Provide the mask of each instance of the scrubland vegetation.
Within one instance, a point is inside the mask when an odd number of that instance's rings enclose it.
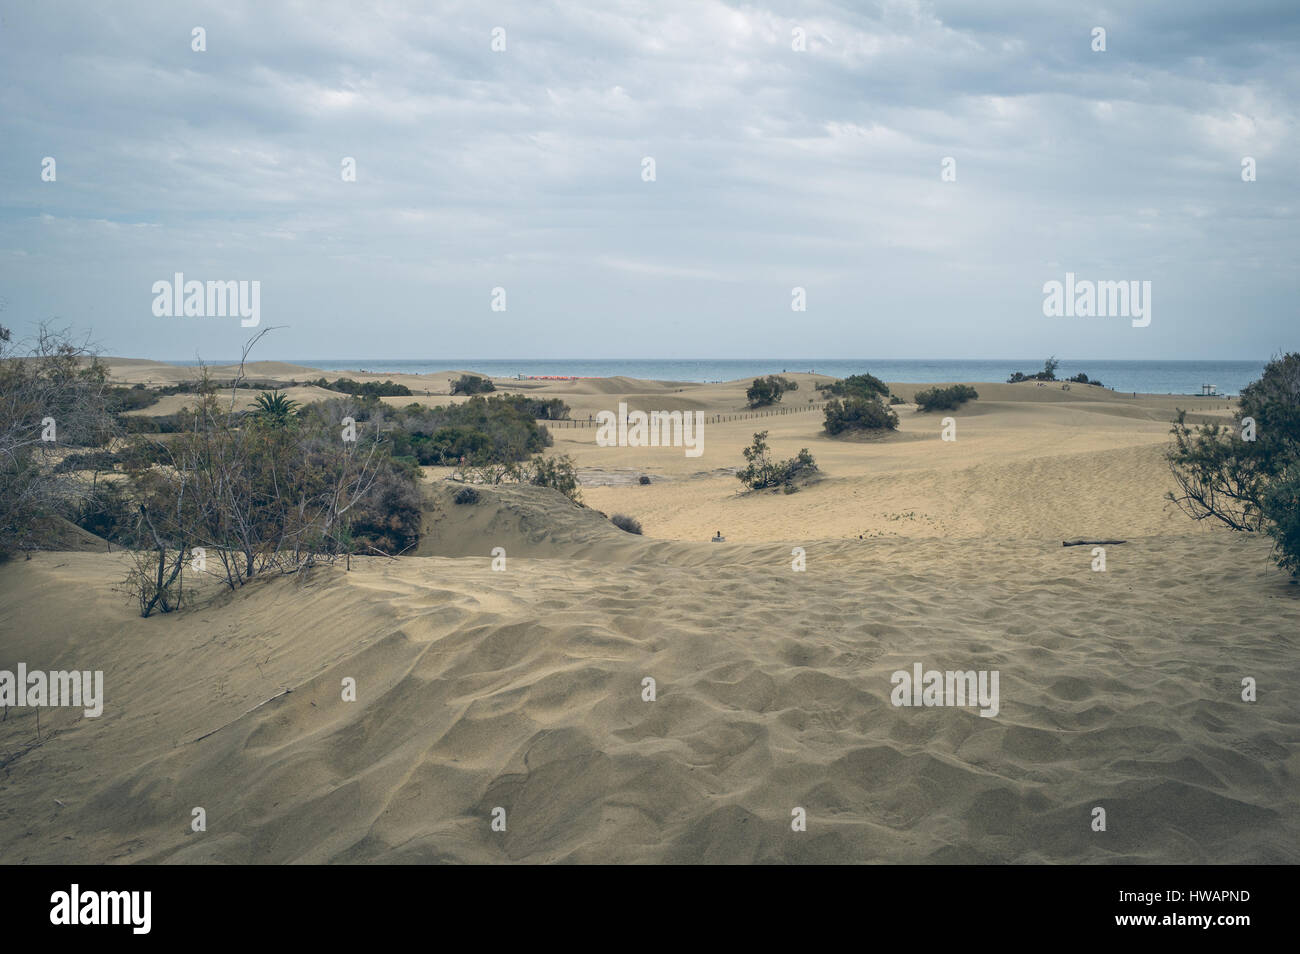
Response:
[[[943,388],[933,388],[919,391],[913,396],[919,412],[926,412],[938,410],[955,410],[967,401],[977,399],[979,395],[975,389],[967,385],[959,384]]]
[[[833,437],[846,432],[892,430],[898,428],[898,418],[896,413],[886,406],[877,398],[846,397],[843,401],[833,398],[824,409],[824,430]]]
[[[888,387],[882,380],[868,373],[861,373],[817,387],[830,395],[846,398],[850,397],[870,400],[874,399],[881,400],[888,396],[890,392]]]
[[[1020,371],[1014,371],[1008,379],[1008,383],[1019,383],[1025,381],[1057,381],[1055,372],[1059,365],[1059,361],[1052,355],[1045,361],[1043,371],[1027,374]]]
[[[309,382],[346,396],[302,405],[269,385],[255,385],[240,376],[219,385],[200,367],[193,382],[153,389],[113,386],[92,350],[64,333],[43,329],[34,341],[23,345],[0,327],[0,558],[39,547],[65,519],[131,552],[132,568],[123,586],[145,616],[182,607],[186,580],[200,573],[233,589],[261,575],[294,573],[353,554],[409,552],[417,543],[421,526],[420,465],[455,465],[457,478],[474,482],[512,481],[554,488],[577,502],[580,498],[573,460],[536,456],[553,441],[536,419],[563,419],[570,411],[563,402],[516,395],[480,397],[450,407],[390,409],[379,398],[410,393],[406,386],[338,380]],[[156,419],[132,414],[175,392],[194,395],[193,403],[181,412]],[[237,392],[251,387],[262,392],[250,408],[243,410]],[[464,487],[457,502],[474,502],[477,492]]]
[[[1174,443],[1167,456],[1178,490],[1169,493],[1167,498],[1195,520],[1212,520],[1237,531],[1264,532],[1273,537],[1276,563],[1294,575],[1300,575],[1300,353],[1289,353],[1270,362],[1259,380],[1244,387],[1231,425],[1209,423],[1191,427],[1181,409],[1172,428]]]
[[[476,396],[463,403],[438,407],[426,407],[414,404],[390,413],[394,454],[422,465],[459,465],[462,461],[473,464],[518,462],[542,451],[554,442],[547,430],[536,423],[538,402],[519,396]]]
[[[1059,361],[1052,355],[1045,363],[1042,371],[1029,374],[1019,371],[1014,371],[1007,380],[1008,383],[1017,383],[1029,381],[1054,382],[1058,380],[1055,373],[1059,365]],[[1104,386],[1101,380],[1089,377],[1086,373],[1080,372],[1065,380],[1070,383],[1077,383],[1098,386]]]
[[[346,378],[340,378],[331,383],[323,377],[314,381],[306,382],[318,387],[356,396],[369,397],[402,396],[409,396],[413,393],[407,386],[395,383],[390,380],[382,382],[368,382],[362,383]]]
[[[450,393],[454,395],[461,394],[474,395],[492,392],[496,390],[495,384],[489,379],[478,375],[466,374],[461,376],[450,385]]]
[[[32,342],[23,345],[13,340],[9,330],[0,326],[0,560],[35,543],[52,519],[89,504],[95,493],[95,478],[56,465],[67,453],[89,453],[107,445],[112,438],[111,415],[112,390],[106,382],[106,373],[83,341],[79,343],[65,333],[42,327]]]
[[[748,465],[737,473],[738,479],[751,490],[779,488],[786,493],[796,492],[799,483],[813,477],[819,472],[814,459],[806,447],[801,449],[795,458],[779,461],[773,460],[766,442],[768,431],[754,433],[754,442],[742,451]]]
[[[757,408],[774,405],[780,402],[785,393],[798,390],[798,383],[782,376],[776,375],[770,375],[762,378],[755,378],[746,392],[747,405],[751,408]]]
[[[835,397],[829,401],[824,409],[824,429],[829,436],[837,436],[848,433],[879,432],[898,429],[898,415],[882,402],[890,395],[888,385],[868,372],[850,376],[818,388]]]

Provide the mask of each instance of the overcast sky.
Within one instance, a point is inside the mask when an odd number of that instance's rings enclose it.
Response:
[[[1292,0],[1178,0],[1099,4],[1078,0],[742,4],[694,0],[639,2],[138,3],[2,1],[0,12],[0,321],[26,334],[42,319],[90,332],[107,353],[165,359],[229,359],[251,332],[236,319],[154,317],[152,283],[173,278],[260,281],[262,326],[281,326],[255,352],[260,359],[499,357],[932,357],[1261,358],[1300,346],[1296,114],[1300,96],[1300,6]],[[1151,281],[1151,321],[1044,317],[1042,285],[1071,271],[1081,279]],[[791,311],[793,287],[806,288],[807,312]],[[1242,157],[1255,158],[1258,181],[1242,182]],[[506,289],[506,311],[491,310],[493,287]],[[343,157],[356,158],[356,182],[342,179]],[[955,158],[956,181],[941,181],[943,158]],[[55,182],[41,180],[44,157],[55,158]],[[194,27],[206,30],[206,52],[192,50]],[[1094,52],[1093,28],[1105,28],[1106,51]],[[654,157],[656,181],[643,180],[643,157]],[[492,50],[495,27],[504,29],[505,50]]]

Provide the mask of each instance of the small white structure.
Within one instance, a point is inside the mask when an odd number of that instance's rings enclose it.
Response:
[[[1217,386],[1213,384],[1202,384],[1201,389],[1202,387],[1201,396],[1217,396]]]

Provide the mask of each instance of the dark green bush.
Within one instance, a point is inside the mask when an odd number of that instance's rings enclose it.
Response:
[[[487,398],[476,396],[463,403],[432,408],[413,404],[396,413],[391,420],[396,429],[390,434],[396,455],[413,457],[424,465],[454,465],[464,461],[470,464],[521,462],[554,442],[548,431],[536,423],[534,408],[527,399],[497,396]]]
[[[1214,519],[1237,531],[1265,531],[1275,539],[1274,559],[1293,574],[1300,570],[1300,517],[1296,516],[1300,493],[1300,353],[1289,353],[1268,363],[1261,378],[1243,389],[1232,426],[1214,423],[1191,427],[1185,421],[1185,412],[1180,410],[1171,431],[1175,443],[1166,456],[1179,491],[1166,497],[1195,520]]]
[[[170,464],[171,455],[164,441],[143,435],[135,435],[125,442],[115,456],[123,468],[128,471],[145,469],[154,464]]]
[[[352,395],[372,397],[399,396],[409,396],[413,393],[407,386],[395,383],[390,380],[382,382],[368,382],[362,383],[348,378],[338,378],[332,384],[323,377],[308,383],[322,388]]]
[[[107,408],[110,413],[118,414],[131,410],[137,410],[151,406],[157,403],[161,395],[160,391],[146,389],[143,384],[138,384],[131,387],[110,387],[106,389]]]
[[[849,431],[878,430],[896,429],[899,423],[896,413],[884,405],[875,397],[869,399],[850,395],[843,400],[833,399],[829,401],[824,410],[825,419],[824,428],[828,434],[834,436]]]
[[[944,388],[935,388],[918,391],[914,398],[919,411],[954,410],[967,401],[978,398],[978,391],[967,385],[959,384]]]
[[[1274,540],[1274,557],[1279,566],[1295,576],[1300,576],[1300,462],[1293,463],[1274,481],[1268,484],[1263,493],[1261,502],[1266,531]]]
[[[756,378],[746,392],[747,403],[750,407],[755,408],[772,405],[780,402],[785,392],[798,390],[798,384],[782,376],[770,375],[763,378]]]
[[[1103,386],[1103,383],[1097,379],[1090,379],[1086,373],[1081,372],[1067,379],[1071,383],[1087,384],[1097,386]]]
[[[422,525],[422,503],[418,485],[419,471],[417,467],[405,467],[398,461],[390,457],[380,467],[373,484],[358,505],[347,528],[347,534],[353,552],[364,553],[377,550],[390,555],[396,555],[408,551],[418,543]]]
[[[889,394],[889,387],[878,378],[868,373],[851,375],[843,379],[831,383],[823,389],[830,394],[842,397],[856,397],[865,399],[882,398]]]
[[[480,495],[478,491],[471,487],[462,487],[456,494],[454,498],[454,503],[460,505],[470,505],[478,503],[480,499]]]
[[[496,390],[494,383],[489,379],[481,376],[470,374],[466,374],[451,383],[450,393],[454,395],[459,394],[474,395],[488,393]]]
[[[127,434],[146,434],[175,433],[181,428],[180,415],[153,416],[139,415],[123,416],[116,418],[116,423],[120,430]]]
[[[1008,379],[1008,383],[1018,383],[1026,381],[1057,381],[1055,372],[1059,365],[1059,360],[1052,356],[1045,362],[1043,370],[1036,373],[1028,374],[1018,371],[1013,372]]]
[[[123,547],[134,547],[144,542],[139,532],[139,514],[126,482],[121,480],[99,482],[91,495],[81,503],[72,521],[81,528]]]
[[[542,420],[567,420],[570,413],[570,408],[565,402],[559,399],[543,399],[518,394],[496,395],[490,400],[504,402],[530,418]]]

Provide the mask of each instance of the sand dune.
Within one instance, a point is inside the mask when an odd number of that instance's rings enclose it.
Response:
[[[654,482],[585,486],[586,510],[541,487],[482,487],[478,504],[456,505],[444,472],[430,468],[420,554],[395,560],[364,558],[299,579],[259,580],[232,595],[207,584],[202,599],[181,613],[141,621],[114,585],[126,573],[119,553],[49,552],[0,567],[0,667],[103,669],[107,696],[102,718],[46,708],[37,742],[35,709],[11,709],[0,724],[0,852],[10,862],[1291,862],[1300,861],[1299,717],[1288,692],[1300,677],[1300,589],[1268,562],[1268,541],[1198,526],[1165,505],[1165,400],[1106,394],[1046,398],[1028,387],[997,386],[958,417],[958,442],[939,441],[937,417],[901,408],[902,434],[881,443],[835,442],[819,435],[820,415],[811,411],[707,426],[705,456],[691,460],[678,448],[597,448],[592,428],[556,429],[554,453],[572,453],[586,475],[651,473]],[[923,667],[1000,672],[1000,713],[892,705],[892,672]],[[810,446],[825,478],[795,494],[745,494],[728,471],[756,429],[768,429],[778,455]],[[1090,547],[1062,548],[1064,536],[1123,536],[1107,551],[1107,572],[1093,572]],[[652,392],[631,381],[586,393],[593,404]],[[715,413],[727,410],[743,386],[705,385]],[[646,537],[621,532],[597,510],[640,517]],[[1242,678],[1259,680],[1258,702],[1240,700]],[[207,832],[189,831],[193,808],[206,809]],[[807,832],[791,831],[792,809],[806,809]],[[1106,808],[1107,832],[1091,830],[1093,808]],[[506,809],[507,831],[490,830],[494,808]],[[341,700],[346,678],[356,679],[358,702]],[[792,548],[805,550],[807,571],[792,570]],[[492,570],[492,548],[505,548],[506,569]],[[642,701],[644,678],[656,680],[657,700]]]
[[[1114,550],[1108,574],[1089,573],[1087,553],[1044,542],[907,540],[811,544],[806,574],[792,574],[784,546],[616,543],[592,526],[587,559],[534,557],[514,556],[500,574],[482,557],[356,560],[353,570],[258,584],[181,615],[140,622],[107,589],[122,569],[109,555],[44,554],[1,575],[7,653],[52,667],[90,664],[106,671],[108,706],[98,721],[46,710],[43,745],[13,758],[35,734],[30,709],[1,724],[8,762],[0,795],[0,850],[12,861],[322,862],[327,861],[1150,861],[1297,861],[1296,715],[1284,688],[1298,679],[1296,596],[1265,563],[1258,540],[1146,537]],[[966,710],[894,708],[889,673],[914,663],[1001,671],[1003,711],[993,720]],[[1242,674],[1261,679],[1260,703],[1238,701]],[[1090,810],[1100,804],[1110,813],[1107,833],[1089,831]],[[487,823],[494,807],[507,809],[508,831],[492,833]],[[187,831],[192,807],[206,808],[208,832]],[[340,701],[342,678],[357,679],[359,702]],[[807,809],[808,832],[790,831],[790,810]],[[643,677],[657,679],[658,701],[641,701]],[[78,605],[59,598],[72,585],[88,593]],[[526,552],[506,531],[486,538]]]

